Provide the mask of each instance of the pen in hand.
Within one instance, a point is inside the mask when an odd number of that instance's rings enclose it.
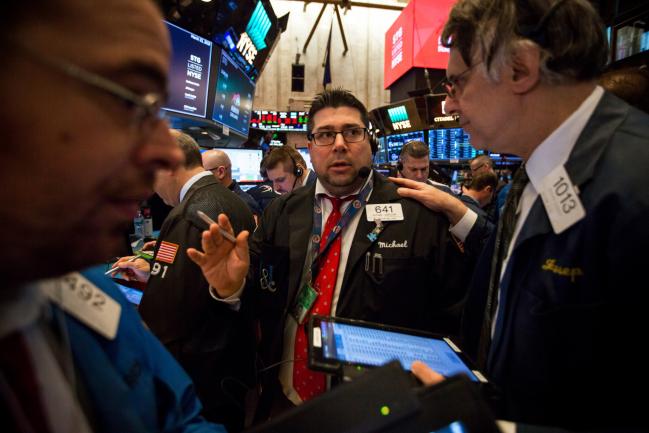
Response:
[[[212,224],[217,224],[219,231],[223,237],[232,242],[232,243],[236,243],[236,240],[234,236],[221,228],[218,224],[207,215],[203,212],[197,209],[197,213],[200,218],[210,226]]]
[[[106,271],[104,275],[108,275],[122,269],[118,266],[115,266],[113,267],[107,271]],[[136,259],[140,257],[139,255],[134,255],[134,256],[127,260],[126,262],[132,262],[136,260]]]

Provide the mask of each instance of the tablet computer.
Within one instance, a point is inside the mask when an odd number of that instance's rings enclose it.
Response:
[[[485,376],[472,365],[459,348],[450,338],[442,336],[404,328],[392,327],[364,321],[314,315],[310,320],[308,329],[309,345],[309,368],[336,374],[342,374],[345,368],[359,369],[384,365],[393,360],[398,360],[404,369],[409,370],[413,361],[421,360],[434,370],[446,377],[464,373],[471,381],[487,383]]]

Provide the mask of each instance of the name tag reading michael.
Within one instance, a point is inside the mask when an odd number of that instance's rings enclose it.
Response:
[[[399,203],[385,203],[383,204],[366,204],[365,209],[368,221],[373,222],[377,220],[384,221],[400,221],[404,220],[402,205]]]
[[[75,272],[54,280],[43,285],[43,292],[54,302],[71,315],[109,340],[115,339],[121,314],[121,305],[79,273]]]
[[[560,166],[555,169],[547,176],[543,180],[540,194],[555,234],[559,234],[567,229],[582,219],[586,214],[582,204],[579,198],[577,189],[573,184],[566,171],[564,166]]]

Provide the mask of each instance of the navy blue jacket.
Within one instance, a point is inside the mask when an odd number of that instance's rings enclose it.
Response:
[[[501,292],[507,295],[499,302],[504,311],[503,334],[492,342],[487,371],[489,377],[503,391],[499,417],[521,422],[575,428],[611,428],[620,430],[625,426],[646,426],[646,398],[641,397],[649,387],[649,377],[646,373],[646,357],[640,355],[648,328],[642,325],[649,301],[646,279],[647,253],[649,249],[649,193],[646,186],[649,163],[649,116],[631,107],[609,93],[605,93],[578,140],[565,166],[572,181],[579,189],[586,216],[561,234],[555,236],[540,197],[535,201],[516,241],[510,261],[511,274],[503,279]],[[475,353],[484,312],[494,240],[492,236],[479,263],[466,307],[464,319],[464,349]]]

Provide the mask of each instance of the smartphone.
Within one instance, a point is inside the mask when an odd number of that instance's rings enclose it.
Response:
[[[464,373],[473,382],[488,383],[487,379],[464,355],[457,345],[448,337],[410,329],[387,326],[380,324],[356,320],[313,315],[308,325],[309,347],[309,368],[341,375],[346,366],[358,369],[380,366],[394,360],[399,361],[405,370],[410,370],[413,361],[421,360],[434,370],[446,377]]]

